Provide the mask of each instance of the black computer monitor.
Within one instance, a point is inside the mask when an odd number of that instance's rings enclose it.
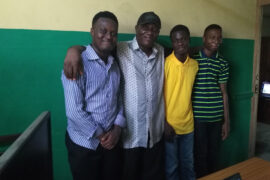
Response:
[[[3,180],[24,179],[31,180],[49,180],[53,179],[52,162],[51,136],[50,112],[44,112],[36,119],[33,122],[16,140],[15,142],[11,144],[9,148],[0,156],[0,179]]]
[[[225,180],[242,180],[240,173],[236,173],[224,179]]]
[[[263,83],[262,81],[261,93],[262,98],[263,97],[270,98],[270,82],[265,81]]]

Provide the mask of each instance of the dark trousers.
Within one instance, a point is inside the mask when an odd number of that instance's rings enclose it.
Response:
[[[68,158],[72,174],[74,180],[119,180],[121,177],[121,168],[122,168],[121,164],[122,160],[120,155],[121,151],[119,144],[111,150],[104,149],[100,144],[96,150],[87,149],[76,144],[72,141],[66,132],[66,145],[68,152]]]
[[[123,176],[122,180],[164,180],[165,178],[164,155],[164,140],[161,140],[161,141],[157,143],[151,148],[143,148],[141,147],[129,149],[124,149],[123,152],[124,157],[123,172]]]
[[[218,122],[195,122],[195,142],[194,146],[195,158],[195,167],[196,177],[198,178],[206,175],[213,172],[217,171],[219,166],[219,156],[221,140],[222,126],[222,122],[220,121]]]

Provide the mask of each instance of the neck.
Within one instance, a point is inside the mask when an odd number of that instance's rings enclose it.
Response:
[[[187,58],[187,54],[175,54],[176,58],[181,62],[184,63],[185,62]]]
[[[141,50],[149,57],[152,53],[153,49],[152,51],[152,48],[146,48],[140,47]]]
[[[110,55],[103,55],[105,54],[101,55],[98,54],[98,55],[100,58],[100,60],[101,58],[106,65],[108,61],[108,56]]]
[[[106,64],[108,60],[108,56],[111,54],[108,52],[103,52],[99,51],[96,47],[92,45],[93,48],[96,53],[99,57],[99,58],[103,60],[105,64]]]
[[[214,55],[215,51],[211,51],[205,48],[203,48],[203,50],[204,54],[208,57],[210,57]]]

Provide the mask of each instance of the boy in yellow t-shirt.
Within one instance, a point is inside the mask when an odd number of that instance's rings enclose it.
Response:
[[[166,58],[165,65],[165,77],[164,92],[166,108],[165,139],[166,137],[165,146],[166,155],[165,156],[166,161],[165,166],[167,180],[177,180],[181,179],[188,180],[194,180],[195,176],[193,162],[194,123],[192,107],[192,90],[197,71],[198,71],[198,64],[196,60],[190,58],[188,54],[190,35],[189,29],[183,25],[177,25],[170,31],[170,37],[172,42],[173,52]]]

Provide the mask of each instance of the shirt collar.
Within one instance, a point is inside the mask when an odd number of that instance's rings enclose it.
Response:
[[[174,51],[173,50],[172,54],[174,58],[172,59],[175,59],[177,64],[184,65],[188,63],[190,58],[188,54],[185,61],[183,64],[180,60],[179,61],[175,55]]]
[[[199,53],[202,58],[208,58],[204,52],[202,48],[202,51],[201,49]],[[219,54],[218,51],[214,53],[210,58],[215,59],[217,59]]]
[[[135,50],[139,51],[139,49],[142,53],[143,52],[140,48],[137,41],[136,36],[135,36],[132,41],[131,46],[133,51],[137,51]],[[156,49],[155,43],[152,49],[152,54],[148,57],[156,57],[156,56],[158,52],[157,47]]]
[[[92,46],[90,45],[89,44],[86,48],[85,52],[86,52],[87,61],[88,60],[92,61],[97,60],[95,61],[101,60],[102,62],[102,60],[97,54],[94,50]],[[110,65],[113,63],[114,59],[115,58],[111,55],[108,56],[108,60],[107,64]]]

